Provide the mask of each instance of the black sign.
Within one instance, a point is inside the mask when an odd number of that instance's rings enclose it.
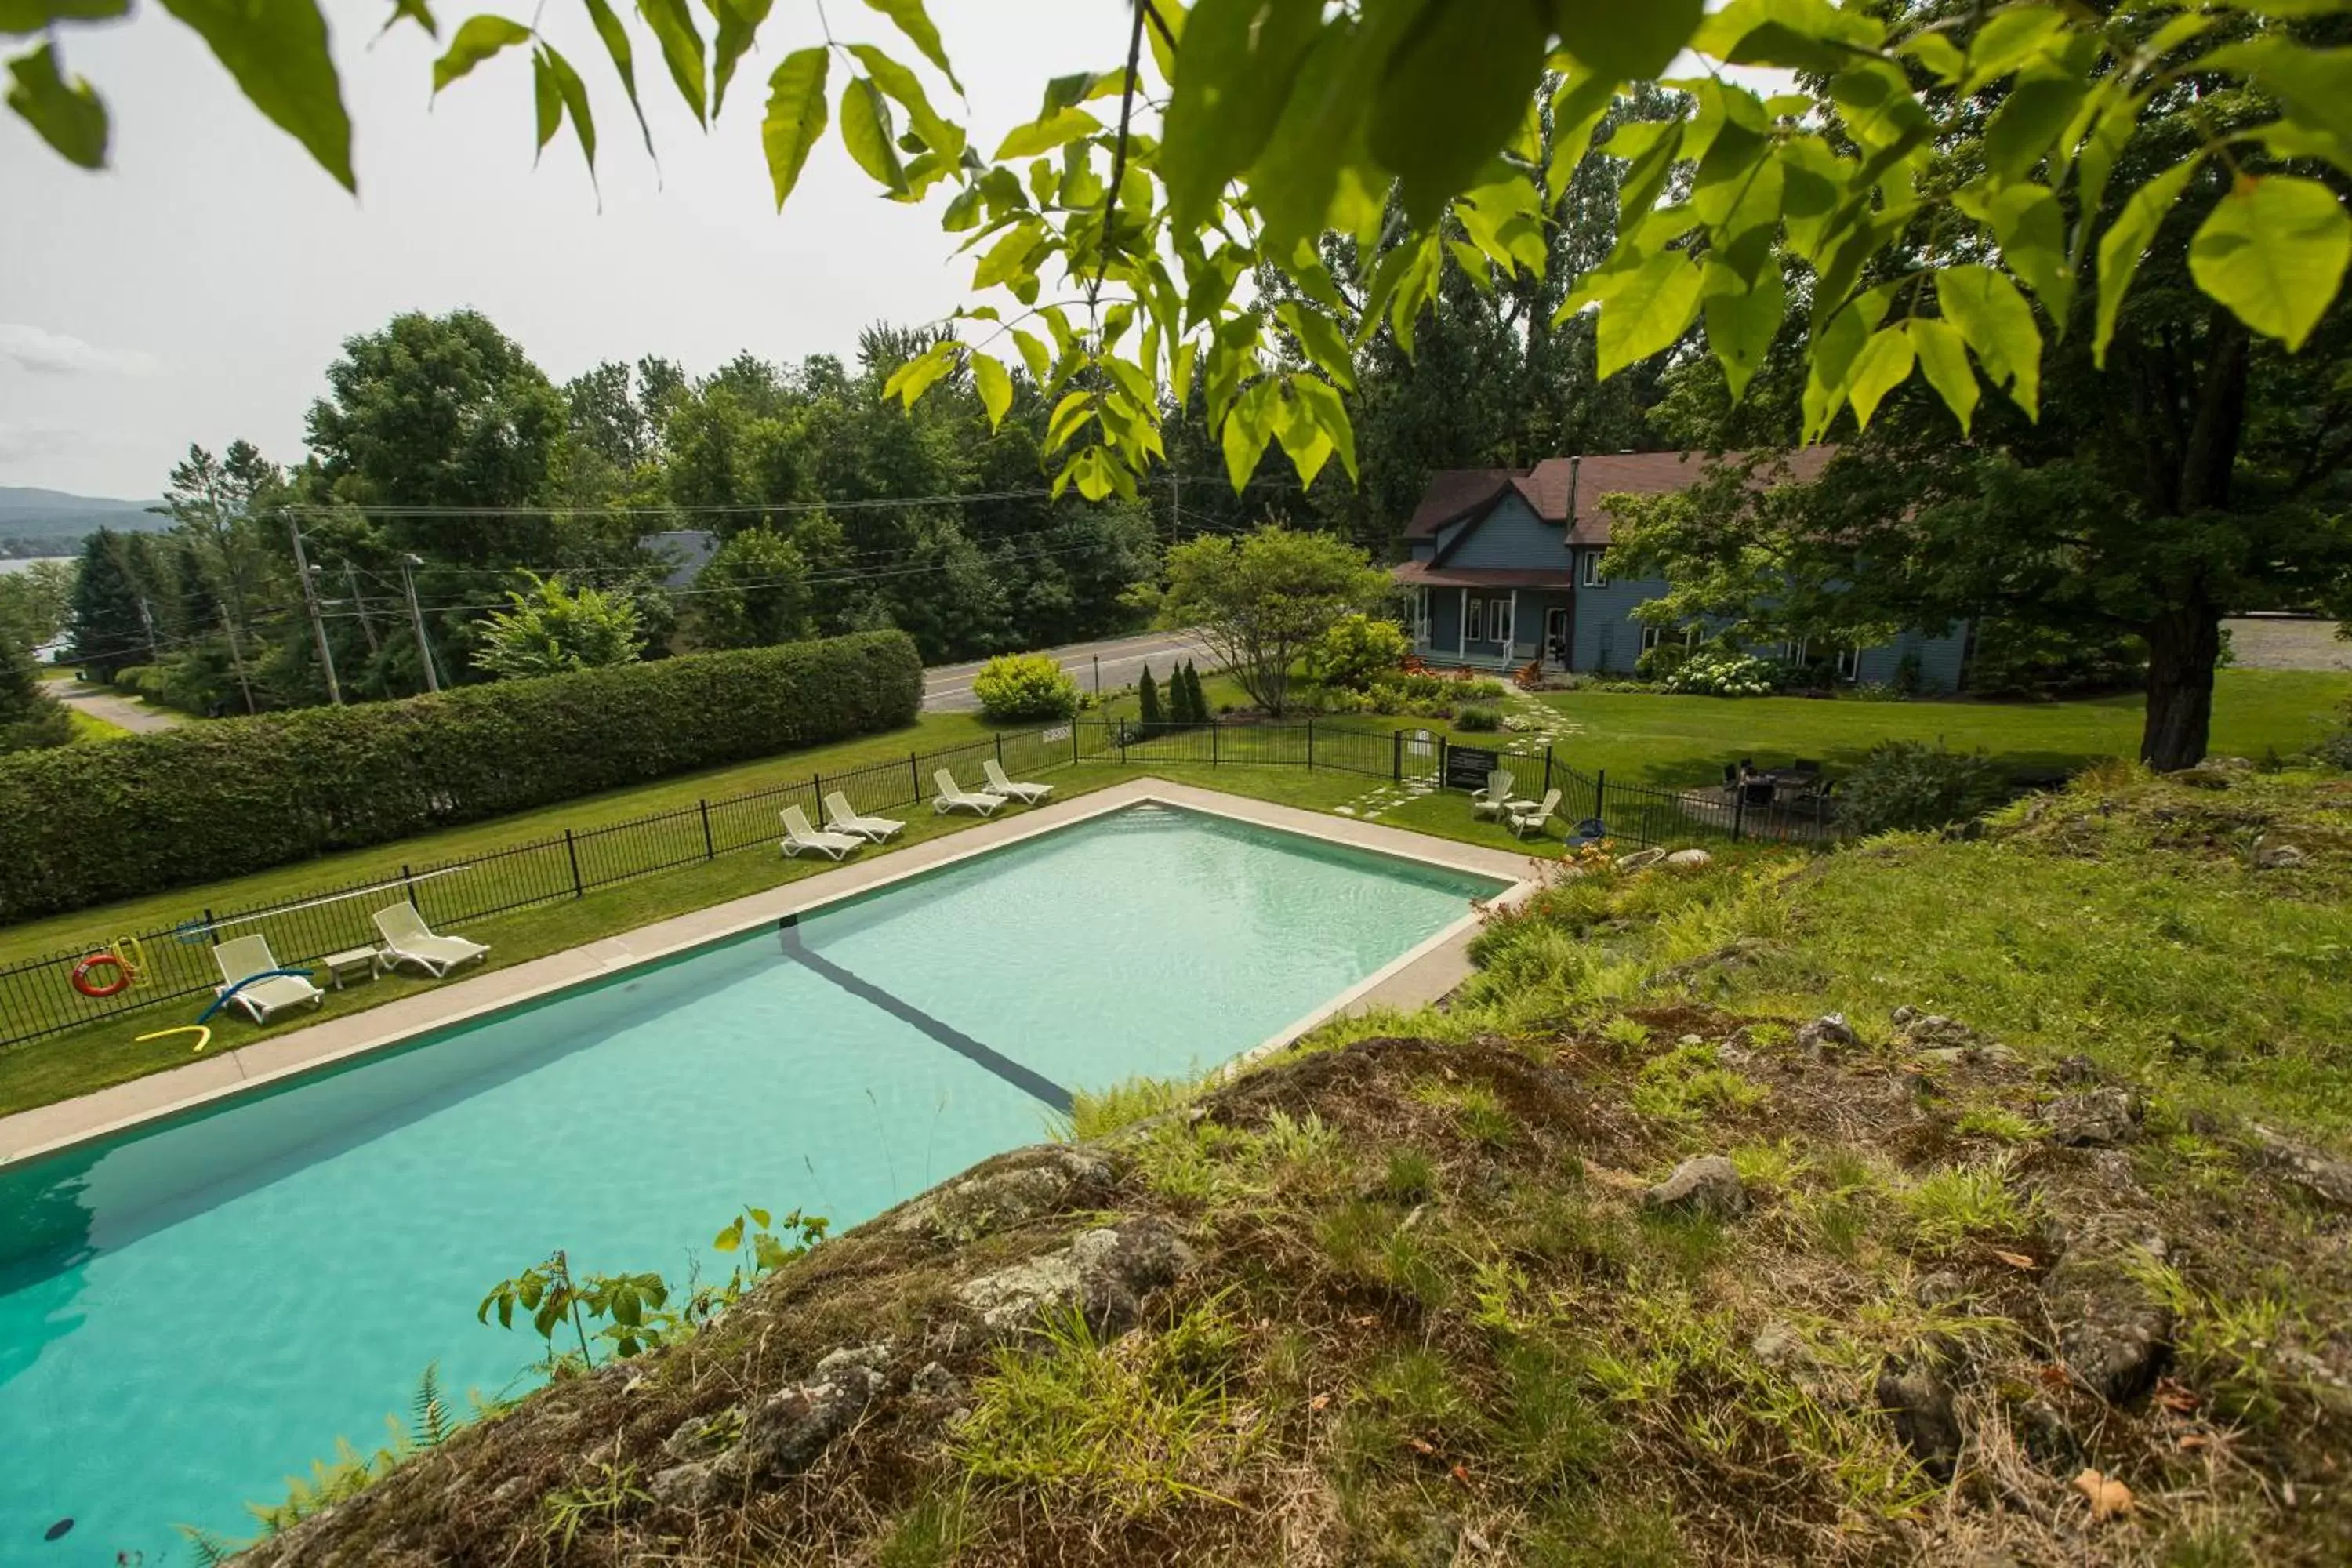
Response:
[[[1486,787],[1489,773],[1500,767],[1500,755],[1496,750],[1450,745],[1445,752],[1444,784],[1447,788],[1481,791]]]

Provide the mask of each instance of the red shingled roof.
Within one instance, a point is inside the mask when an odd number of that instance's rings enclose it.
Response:
[[[1609,542],[1611,521],[1600,499],[1610,493],[1656,494],[1684,489],[1704,478],[1712,461],[1706,453],[1653,452],[1548,458],[1523,471],[1502,468],[1444,470],[1434,476],[1404,531],[1407,539],[1433,537],[1452,522],[1485,509],[1507,488],[1518,490],[1543,521],[1568,525],[1570,490],[1574,489],[1575,513],[1567,543],[1601,545]],[[1790,476],[1801,482],[1816,479],[1835,453],[1834,446],[1816,446],[1789,454]],[[1723,460],[1739,462],[1746,454],[1727,453]]]

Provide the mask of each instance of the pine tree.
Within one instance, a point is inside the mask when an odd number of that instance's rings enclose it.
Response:
[[[1140,723],[1148,731],[1160,727],[1163,721],[1159,690],[1148,665],[1142,670],[1138,688]],[[1178,684],[1171,675],[1171,690],[1178,689]]]
[[[1191,722],[1196,725],[1205,725],[1213,721],[1196,668],[1189,658],[1183,667],[1182,679]]]
[[[101,528],[86,541],[73,593],[71,655],[95,681],[110,682],[119,668],[149,661],[147,627],[140,607],[140,590],[125,559],[130,540]]]
[[[44,689],[37,667],[27,650],[13,642],[0,639],[0,752],[64,744],[71,739],[71,721],[65,709]]]

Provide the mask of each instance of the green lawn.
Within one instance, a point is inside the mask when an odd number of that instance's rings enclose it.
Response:
[[[131,731],[77,709],[68,709],[73,742],[77,743],[110,742],[127,737]]]
[[[2095,758],[2137,754],[2144,705],[2137,694],[2046,703],[1948,701],[1873,702],[1790,698],[1741,699],[1572,691],[1542,696],[1575,729],[1555,747],[1559,756],[1583,771],[1606,769],[1613,780],[1683,786],[1718,779],[1724,764],[1749,757],[1766,767],[1801,758],[1821,761],[1832,773],[1853,767],[1881,740],[1911,739],[1990,752],[2017,769],[2068,769]],[[2352,674],[2225,668],[2218,678],[2211,749],[2217,753],[2263,757],[2269,750],[2290,755],[2344,725]]]

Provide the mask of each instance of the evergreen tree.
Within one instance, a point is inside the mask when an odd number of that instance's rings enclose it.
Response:
[[[73,594],[71,655],[93,680],[109,683],[119,669],[149,661],[148,637],[140,605],[140,591],[126,557],[129,540],[102,528],[86,541]]]
[[[1139,679],[1138,689],[1140,723],[1146,731],[1159,729],[1163,721],[1159,689],[1147,664]],[[1181,690],[1181,684],[1171,677],[1171,690]]]
[[[1189,722],[1195,725],[1205,725],[1213,722],[1213,717],[1195,667],[1188,658],[1183,668],[1181,676]]]
[[[71,737],[70,719],[66,710],[46,691],[30,652],[12,640],[0,639],[0,752],[65,744]]]

